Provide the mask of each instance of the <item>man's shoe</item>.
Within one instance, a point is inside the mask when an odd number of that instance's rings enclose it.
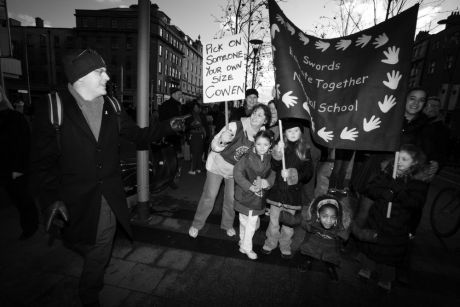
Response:
[[[199,230],[196,228],[192,226],[189,229],[189,236],[193,238],[196,238],[198,235]]]
[[[188,173],[188,174],[193,175],[197,174],[196,173],[195,171],[190,170]]]
[[[267,249],[264,247],[266,246],[262,247],[261,252],[262,254],[267,255],[271,254],[272,252],[272,250]]]

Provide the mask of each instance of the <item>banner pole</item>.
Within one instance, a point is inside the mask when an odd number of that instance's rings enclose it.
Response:
[[[394,164],[393,169],[392,178],[395,179],[396,177],[397,168],[397,164],[399,159],[399,151],[396,151],[395,154]],[[386,218],[390,218],[391,214],[392,206],[392,202],[389,202],[388,205],[387,209],[387,213]]]
[[[225,106],[225,125],[227,131],[228,129],[229,118],[228,113],[228,101],[226,101],[224,102]]]
[[[283,172],[286,168],[285,161],[284,149],[284,145],[281,150],[282,150],[282,170]],[[280,140],[283,136],[282,135],[283,128],[282,130],[282,122],[283,121],[279,120]],[[287,180],[285,177],[284,179],[285,183]],[[283,142],[284,144],[284,141]]]

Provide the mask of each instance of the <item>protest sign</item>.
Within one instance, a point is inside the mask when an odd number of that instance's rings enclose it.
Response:
[[[245,85],[245,48],[243,44],[244,40],[241,34],[223,37],[222,39],[216,39],[204,44],[203,53],[203,103],[210,103],[224,101],[244,99]]]
[[[275,72],[275,81],[279,99],[277,106],[280,119],[291,117],[305,119],[311,122],[312,134],[316,142],[331,148],[393,151],[398,149],[405,107],[405,95],[412,52],[418,6],[413,7],[391,19],[358,33],[341,38],[324,39],[305,34],[294,25],[283,13],[275,1],[269,0],[270,25]]]

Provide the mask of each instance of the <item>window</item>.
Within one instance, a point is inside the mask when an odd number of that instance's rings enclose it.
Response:
[[[86,28],[89,27],[89,23],[87,18],[82,18],[82,27]]]
[[[158,73],[160,73],[161,75],[162,71],[162,62],[159,62],[158,65]]]
[[[126,23],[126,27],[129,29],[135,28],[134,21],[133,19],[127,19]]]
[[[433,60],[430,64],[429,71],[428,73],[430,74],[434,74],[436,66],[436,62],[434,61]]]
[[[126,49],[130,50],[131,49],[133,48],[133,38],[131,37],[127,37],[126,40]]]
[[[159,31],[159,35],[162,36],[163,36],[163,30],[160,26]]]
[[[161,87],[162,81],[163,80],[159,79],[158,80],[157,88],[158,92],[161,92]]]
[[[116,28],[114,29],[118,28],[118,20],[116,19],[112,19],[111,22],[111,28]]]
[[[97,21],[97,28],[103,28],[104,23],[103,25],[103,19],[102,18],[98,18]]]
[[[159,45],[159,51],[158,49],[159,56],[162,56],[162,48],[163,50],[162,45]]]
[[[114,49],[119,49],[119,41],[118,37],[111,37],[111,48]]]
[[[168,72],[168,65],[165,64],[164,74],[165,72],[166,76]]]
[[[56,48],[60,48],[60,38],[58,36],[54,36],[53,38],[54,42],[54,47]]]
[[[130,75],[127,75],[126,78],[126,88],[132,88],[132,79]]]
[[[169,58],[168,57],[168,49],[165,49],[165,59]]]
[[[448,55],[446,62],[445,69],[449,70],[453,68],[454,64],[454,56],[450,55],[449,57]]]

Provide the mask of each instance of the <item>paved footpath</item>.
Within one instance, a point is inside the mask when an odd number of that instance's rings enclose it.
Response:
[[[396,285],[390,294],[384,293],[376,286],[375,281],[363,282],[356,278],[358,265],[350,254],[346,254],[339,273],[340,282],[331,282],[323,266],[316,264],[310,272],[300,273],[297,268],[302,259],[298,255],[291,261],[280,260],[278,251],[268,256],[262,256],[256,261],[251,261],[237,251],[236,238],[227,238],[219,228],[219,215],[212,215],[197,240],[189,238],[187,232],[204,180],[204,174],[197,176],[184,175],[181,180],[180,189],[163,193],[154,197],[153,215],[148,224],[133,223],[136,241],[131,244],[121,232],[117,235],[112,258],[106,272],[104,289],[101,294],[101,306],[336,306],[460,306],[460,295],[458,289],[460,282],[459,250],[460,245],[457,237],[445,243],[451,248],[447,252],[431,233],[425,216],[415,242],[411,285],[406,287]],[[77,294],[78,279],[82,264],[81,258],[64,247],[59,240],[49,247],[46,234],[41,230],[28,241],[18,241],[19,230],[17,211],[12,206],[0,206],[0,306],[80,306]],[[255,239],[256,247],[261,246],[267,221],[264,219]]]

